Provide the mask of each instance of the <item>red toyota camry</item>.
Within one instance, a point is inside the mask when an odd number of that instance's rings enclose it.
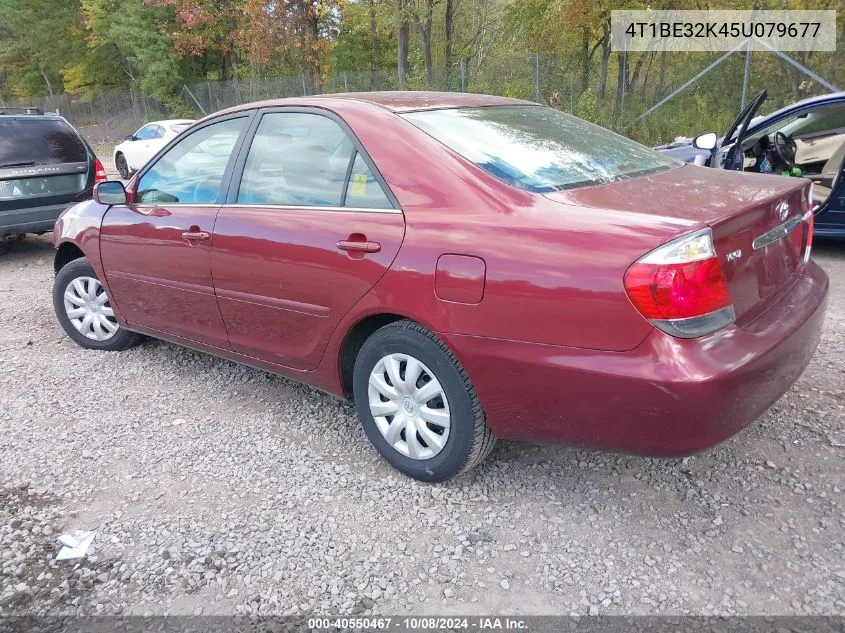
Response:
[[[428,481],[445,480],[480,463],[498,438],[554,442],[654,455],[683,455],[717,444],[756,419],[790,387],[807,365],[819,340],[828,289],[827,275],[810,259],[812,224],[810,181],[716,170],[685,165],[594,125],[552,109],[517,100],[479,95],[401,92],[319,96],[247,104],[209,116],[176,137],[128,183],[100,183],[93,200],[70,208],[55,224],[55,312],[68,335],[85,348],[125,350],[147,334],[303,381],[354,402],[367,436],[385,459],[406,475]]]

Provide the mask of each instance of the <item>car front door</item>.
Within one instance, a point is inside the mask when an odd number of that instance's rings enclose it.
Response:
[[[344,314],[379,281],[395,258],[404,236],[404,216],[364,150],[344,123],[321,110],[285,109],[265,110],[252,126],[255,131],[247,151],[241,151],[224,206],[218,215],[212,246],[212,269],[218,301],[233,349],[266,361],[299,369],[313,369],[318,365],[329,338]]]
[[[156,124],[147,124],[141,128],[134,134],[132,139],[124,143],[122,149],[125,157],[130,168],[134,170],[140,169],[145,163],[148,157],[149,144],[156,134]]]
[[[168,141],[164,138],[165,134],[165,130],[161,125],[155,124],[153,129],[151,138],[144,143],[139,156],[140,168],[154,157],[156,153],[162,149]]]
[[[128,188],[129,203],[110,207],[103,220],[100,240],[101,258],[113,300],[130,325],[216,346],[228,347],[228,340],[214,293],[211,272],[211,235],[238,148],[248,128],[251,113],[241,113],[207,123],[183,138],[134,179]]]
[[[749,126],[759,108],[768,96],[766,89],[755,97],[741,112],[739,116],[722,139],[723,145],[716,151],[711,161],[711,166],[727,169],[738,170],[743,170],[743,154],[741,148],[743,138],[747,135]]]

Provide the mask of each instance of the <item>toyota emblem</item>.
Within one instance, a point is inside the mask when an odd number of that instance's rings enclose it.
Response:
[[[778,204],[777,209],[779,216],[780,221],[784,221],[787,219],[789,212],[789,205],[787,201],[782,201]]]

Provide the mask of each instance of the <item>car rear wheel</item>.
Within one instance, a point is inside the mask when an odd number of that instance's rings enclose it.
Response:
[[[367,436],[382,456],[396,469],[415,479],[431,482],[443,481],[473,468],[485,459],[496,442],[486,422],[478,397],[463,368],[449,349],[429,331],[418,324],[403,320],[388,325],[375,332],[363,345],[356,359],[353,378],[353,387],[356,410]]]
[[[61,325],[70,338],[82,347],[110,351],[121,351],[133,346],[140,340],[140,335],[122,328],[116,320],[109,298],[90,263],[84,257],[69,262],[58,272],[54,281],[53,296],[54,309]]]
[[[118,153],[115,158],[115,166],[123,180],[128,180],[131,176],[131,171],[129,167],[125,157],[122,153]]]

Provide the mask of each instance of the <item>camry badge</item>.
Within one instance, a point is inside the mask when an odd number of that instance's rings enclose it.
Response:
[[[779,214],[780,221],[785,221],[788,216],[789,212],[789,204],[785,201],[781,201],[776,208]]]
[[[741,248],[731,252],[727,254],[726,259],[727,262],[732,262],[738,260],[742,257],[742,252]]]

